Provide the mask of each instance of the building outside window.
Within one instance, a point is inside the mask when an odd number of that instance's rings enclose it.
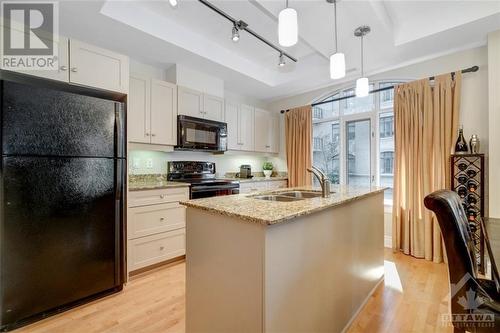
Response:
[[[388,205],[392,204],[392,195],[394,164],[394,124],[393,105],[394,91],[390,89],[361,98],[354,97],[354,88],[349,88],[335,93],[322,100],[329,102],[313,107],[313,164],[325,171],[332,183],[338,183],[363,186],[378,185],[391,188],[385,192],[385,203]],[[376,82],[371,85],[370,90],[386,87],[393,86],[396,82]],[[351,97],[338,101],[334,100],[340,97]]]

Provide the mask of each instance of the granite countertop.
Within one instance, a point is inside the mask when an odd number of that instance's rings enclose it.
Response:
[[[197,199],[181,202],[185,206],[196,208],[228,216],[239,218],[246,221],[268,225],[278,224],[297,217],[310,214],[331,207],[339,205],[370,195],[382,192],[387,188],[383,187],[359,187],[343,185],[332,185],[332,192],[331,197],[327,198],[320,197],[288,202],[282,202],[261,200],[252,198],[254,195],[284,192],[294,190],[320,191],[319,188],[310,186],[285,189],[248,194],[244,194]]]
[[[135,191],[150,190],[172,188],[187,187],[191,185],[187,183],[168,181],[164,175],[129,175],[129,191]]]
[[[267,181],[281,181],[286,180],[289,178],[286,176],[273,176],[269,178],[267,178],[263,176],[255,176],[252,178],[248,178],[228,177],[224,177],[224,179],[240,181],[238,182],[243,183],[260,182]]]

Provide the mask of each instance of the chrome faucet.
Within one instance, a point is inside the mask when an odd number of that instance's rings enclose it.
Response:
[[[311,166],[313,167],[307,169],[307,171],[311,172],[318,180],[321,186],[322,192],[322,197],[325,198],[330,197],[330,181],[323,171],[322,171],[318,168],[314,166]]]

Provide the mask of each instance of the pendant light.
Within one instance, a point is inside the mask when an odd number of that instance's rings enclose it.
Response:
[[[286,0],[286,8],[282,10],[279,14],[278,30],[279,43],[281,46],[288,47],[292,46],[296,44],[298,40],[298,32],[297,13],[295,9],[288,7],[288,0]]]
[[[362,26],[357,28],[354,32],[355,37],[360,37],[361,41],[361,78],[358,78],[356,82],[356,87],[355,92],[357,97],[364,97],[368,96],[369,92],[369,82],[368,78],[364,77],[364,55],[363,42],[364,36],[368,34],[372,29],[368,26]]]
[[[178,1],[176,0],[169,0],[169,4],[174,8],[176,8],[178,4]]]
[[[337,33],[338,29],[337,24],[337,0],[325,0],[329,3],[333,3],[334,7],[334,26],[335,32],[334,30],[335,44],[335,53],[330,56],[330,75],[331,79],[339,79],[345,77],[346,73],[345,60],[345,54],[338,52],[338,38]]]

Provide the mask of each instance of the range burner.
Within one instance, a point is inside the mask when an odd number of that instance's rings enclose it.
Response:
[[[216,179],[216,168],[215,163],[210,162],[180,161],[168,162],[168,173],[167,177],[169,181],[187,182],[191,184],[190,189],[190,195],[191,199],[201,198],[225,195],[238,194],[239,192],[239,182],[234,180],[220,179]]]

